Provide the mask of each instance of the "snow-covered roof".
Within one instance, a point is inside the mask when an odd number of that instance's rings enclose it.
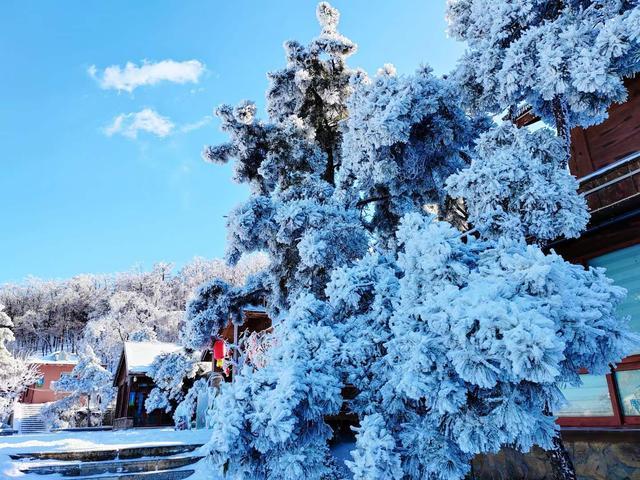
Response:
[[[176,352],[182,349],[180,345],[172,343],[146,341],[142,342],[125,342],[124,349],[127,365],[129,373],[146,373],[153,362],[159,355]]]
[[[255,312],[266,313],[266,308],[263,306],[250,305],[246,305],[242,307],[243,312]]]
[[[33,364],[57,364],[74,365],[78,363],[78,356],[72,353],[64,351],[57,351],[44,355],[33,355],[29,358],[29,362]]]

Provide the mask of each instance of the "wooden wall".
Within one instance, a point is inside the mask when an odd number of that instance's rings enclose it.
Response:
[[[571,159],[569,164],[571,172],[580,179],[635,153],[640,152],[640,77],[626,80],[625,84],[628,90],[628,101],[622,104],[614,104],[609,110],[609,118],[601,124],[587,128],[574,128],[572,132]],[[581,182],[579,191],[584,193],[592,216],[591,224],[594,225],[625,212],[640,206],[640,173],[632,174],[640,168],[640,157],[636,159],[614,167]],[[594,188],[598,191],[591,192]],[[597,188],[606,184],[603,188]]]
[[[632,153],[640,150],[640,77],[629,79],[624,82],[629,94],[627,102],[620,104],[614,104],[609,110],[609,118],[599,125],[593,126],[586,129],[576,127],[572,131],[572,157],[570,163],[570,169],[578,178],[582,177],[614,162]]]

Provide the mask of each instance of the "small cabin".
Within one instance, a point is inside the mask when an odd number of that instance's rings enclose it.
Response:
[[[227,323],[219,332],[217,336],[212,338],[212,342],[211,349],[204,351],[201,360],[204,361],[212,361],[212,371],[221,375],[226,381],[230,381],[232,377],[232,372],[224,369],[221,363],[216,362],[221,358],[216,358],[215,351],[217,342],[221,341],[228,345],[238,345],[240,350],[250,356],[250,352],[246,351],[252,346],[255,348],[256,342],[260,342],[266,333],[270,331],[272,323],[264,307],[258,306],[246,306],[242,308],[242,325],[236,325],[230,319]],[[234,354],[233,350],[229,350],[223,349],[223,356],[229,357]]]
[[[61,392],[56,392],[51,388],[51,384],[72,371],[78,362],[78,357],[74,354],[63,351],[57,351],[44,356],[32,356],[28,361],[31,365],[35,365],[40,375],[39,379],[33,384],[29,386],[22,396],[21,403],[28,404],[41,404],[59,400],[67,395]]]
[[[148,376],[148,372],[155,359],[161,355],[177,352],[183,348],[179,344],[170,343],[144,341],[146,342],[125,342],[115,375],[113,384],[117,389],[116,405],[114,415],[114,429],[141,427],[168,426],[173,425],[172,415],[161,410],[147,413],[144,404],[150,392],[155,386],[153,379]]]

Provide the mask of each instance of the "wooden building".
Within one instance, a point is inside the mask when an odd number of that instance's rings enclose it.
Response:
[[[626,80],[629,96],[627,102],[610,107],[608,119],[601,124],[587,128],[576,128],[572,130],[570,170],[579,179],[581,192],[586,198],[591,214],[591,220],[585,233],[578,239],[557,242],[551,246],[567,260],[587,266],[604,267],[616,284],[627,289],[628,293],[619,310],[620,316],[629,316],[631,329],[640,335],[640,77]],[[605,376],[596,376],[582,371],[583,387],[564,391],[571,404],[560,413],[559,424],[568,427],[611,427],[626,428],[640,425],[640,350],[626,358]]]
[[[585,196],[591,215],[589,225],[579,239],[553,241],[549,246],[569,261],[587,266],[604,267],[616,284],[627,289],[628,295],[618,310],[621,316],[628,316],[631,330],[640,334],[640,78],[632,78],[625,82],[629,95],[626,103],[610,106],[608,119],[599,125],[588,128],[574,128],[571,133],[571,148],[570,171],[579,181],[579,191]],[[607,375],[593,375],[585,371],[579,372],[584,384],[580,387],[563,389],[569,404],[557,414],[564,444],[573,460],[578,478],[594,480],[638,478],[640,451],[640,351],[636,351],[611,368]],[[531,480],[551,478],[546,454],[538,448],[525,455],[505,447],[499,454],[478,456],[474,461],[474,474],[477,479],[502,478],[527,478]],[[524,111],[515,121],[521,128],[539,121],[530,111]]]
[[[247,350],[250,346],[260,341],[265,334],[269,332],[272,324],[270,319],[264,307],[258,306],[245,306],[242,310],[242,317],[243,323],[240,325],[235,325],[230,319],[216,337],[212,337],[212,342],[211,349],[203,353],[202,361],[208,361],[212,362],[212,371],[221,374],[226,381],[231,381],[233,373],[230,369],[226,369],[215,361],[214,351],[216,342],[221,341],[228,345],[237,345],[240,350]],[[228,348],[225,353],[225,356],[231,358],[235,353],[233,348]],[[244,351],[241,353],[249,353],[249,357],[252,353]]]
[[[182,347],[174,343],[151,342],[125,342],[115,375],[113,384],[117,389],[116,404],[113,423],[114,429],[137,427],[148,427],[173,425],[172,415],[161,410],[157,410],[151,413],[147,413],[144,406],[145,401],[151,391],[155,386],[153,381],[147,374],[152,363],[160,355],[179,351]]]
[[[149,394],[155,385],[153,379],[148,376],[149,368],[157,357],[163,354],[172,353],[182,349],[181,345],[158,342],[125,342],[114,378],[113,384],[117,389],[116,405],[114,413],[114,428],[148,427],[173,425],[172,413],[159,410],[147,414],[144,404]],[[235,354],[234,345],[243,348],[251,334],[261,332],[271,327],[271,322],[263,307],[246,306],[242,311],[243,325],[235,325],[230,321],[212,340],[211,348],[202,352],[200,369],[197,377],[210,376],[213,381],[231,381],[233,374],[232,369],[222,366],[223,362],[216,362],[213,353],[213,344],[217,341],[225,342],[224,357],[231,360]]]

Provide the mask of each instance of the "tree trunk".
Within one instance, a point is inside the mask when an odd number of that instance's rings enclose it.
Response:
[[[92,427],[91,422],[91,412],[90,405],[91,397],[89,394],[87,397],[87,416],[88,414],[87,421],[87,425],[88,427]]]
[[[569,161],[571,152],[570,147],[571,138],[569,121],[568,116],[568,111],[566,101],[562,96],[557,94],[554,97],[552,101],[552,110],[555,121],[557,134],[559,138],[561,138],[564,144],[565,150],[564,166],[567,166]]]
[[[574,466],[568,453],[564,446],[559,433],[553,440],[553,449],[546,451],[552,468],[552,476],[553,480],[577,480]]]
[[[515,104],[511,104],[508,108],[507,115],[508,120],[514,124],[515,124],[516,117],[517,107]]]

